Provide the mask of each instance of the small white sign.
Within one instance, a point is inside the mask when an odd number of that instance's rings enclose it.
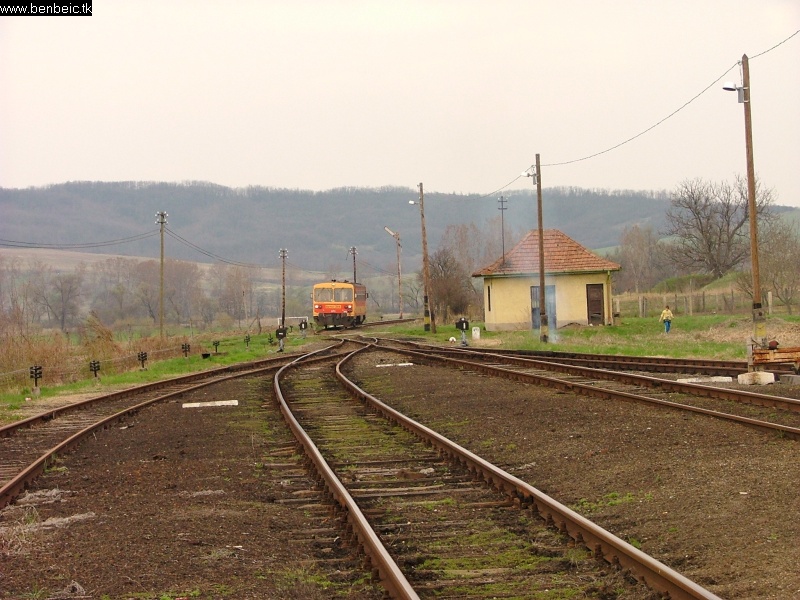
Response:
[[[709,376],[707,377],[681,378],[677,379],[677,383],[704,383],[708,382],[725,383],[729,383],[733,382],[732,377],[726,376]]]
[[[206,407],[229,406],[238,406],[238,400],[228,400],[226,401],[217,401],[203,402],[183,403],[182,406],[184,408],[197,408]]]

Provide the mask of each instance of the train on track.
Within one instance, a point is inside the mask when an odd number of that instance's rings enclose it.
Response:
[[[318,283],[313,286],[312,297],[313,318],[318,327],[324,329],[331,327],[354,327],[366,322],[368,293],[365,285],[353,282],[332,280],[327,282]]]

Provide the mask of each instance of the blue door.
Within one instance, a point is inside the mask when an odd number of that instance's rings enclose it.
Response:
[[[555,285],[545,285],[545,304],[547,320],[549,329],[555,329],[557,321],[556,316],[555,289]],[[541,319],[539,286],[531,286],[530,290],[531,298],[531,309],[532,329],[541,329]]]

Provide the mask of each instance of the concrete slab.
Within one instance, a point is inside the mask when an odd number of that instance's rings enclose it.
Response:
[[[751,372],[739,374],[737,378],[738,383],[744,385],[765,385],[775,383],[775,374],[771,372],[755,371],[757,372]]]
[[[728,376],[711,376],[707,377],[702,377],[688,378],[676,379],[680,383],[704,383],[708,382],[721,383],[731,383],[733,380],[733,378]]]

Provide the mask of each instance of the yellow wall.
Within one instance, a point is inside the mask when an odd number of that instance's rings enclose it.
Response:
[[[488,331],[532,329],[530,287],[539,285],[539,277],[521,277],[491,277],[483,279],[485,326]],[[603,272],[583,274],[550,276],[545,278],[545,286],[555,285],[556,293],[556,328],[572,323],[588,325],[588,313],[586,291],[586,284],[604,284],[604,324],[613,324],[612,312],[610,274]],[[491,311],[489,299],[491,289]]]

